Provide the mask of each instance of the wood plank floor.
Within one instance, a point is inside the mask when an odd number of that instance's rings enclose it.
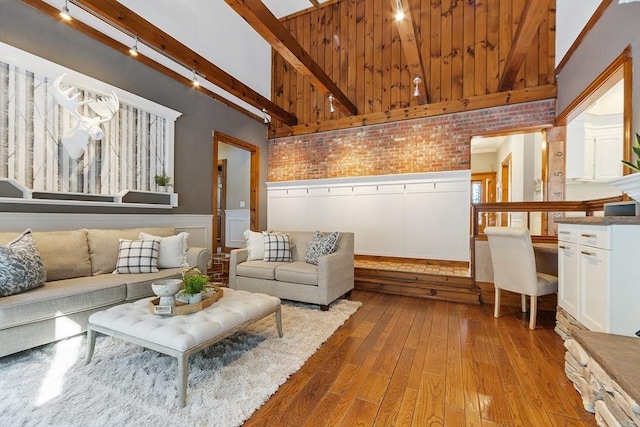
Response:
[[[554,332],[554,312],[539,312],[536,331],[528,331],[527,320],[516,308],[503,307],[500,319],[493,319],[493,306],[488,304],[480,306],[354,290],[350,299],[363,302],[363,306],[308,360],[301,370],[295,374],[246,422],[245,426],[560,426],[596,426],[594,416],[583,409],[580,398],[563,372],[564,349],[561,340]]]

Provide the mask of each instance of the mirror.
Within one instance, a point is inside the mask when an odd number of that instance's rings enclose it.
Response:
[[[607,181],[621,177],[623,172],[621,160],[624,156],[624,79],[620,79],[616,84],[591,104],[588,108],[567,124],[566,147],[566,173],[565,200],[587,200],[618,196],[622,193],[614,187],[609,185]]]

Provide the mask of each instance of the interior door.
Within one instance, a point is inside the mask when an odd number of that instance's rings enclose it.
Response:
[[[496,172],[487,172],[483,173],[473,173],[471,183],[471,203],[490,203],[496,201]],[[478,223],[478,233],[483,233],[485,227],[490,226],[495,226],[495,213],[484,212],[479,214]]]

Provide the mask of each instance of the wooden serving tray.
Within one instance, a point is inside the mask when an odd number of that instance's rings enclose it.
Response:
[[[167,315],[171,316],[191,314],[202,310],[209,307],[223,296],[223,289],[217,286],[214,286],[216,293],[211,296],[204,299],[201,302],[192,304],[187,304],[176,300],[176,306],[172,308],[170,313],[162,313],[162,315]],[[160,314],[155,311],[160,299],[159,297],[150,300],[148,304],[149,311],[153,314]]]

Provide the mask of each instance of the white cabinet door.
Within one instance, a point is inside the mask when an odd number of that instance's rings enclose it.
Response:
[[[578,300],[579,296],[578,273],[578,263],[579,255],[578,244],[564,241],[559,241],[558,246],[558,305],[566,311],[577,320],[578,316]]]
[[[580,246],[579,269],[579,278],[580,286],[578,310],[578,320],[591,331],[602,332],[609,332],[609,286],[611,286],[609,279],[609,265],[610,251],[603,249],[584,246]]]
[[[623,158],[622,128],[620,128],[620,136],[603,136],[595,140],[595,173],[594,180],[608,180],[618,178],[622,176],[622,164],[620,160]]]

